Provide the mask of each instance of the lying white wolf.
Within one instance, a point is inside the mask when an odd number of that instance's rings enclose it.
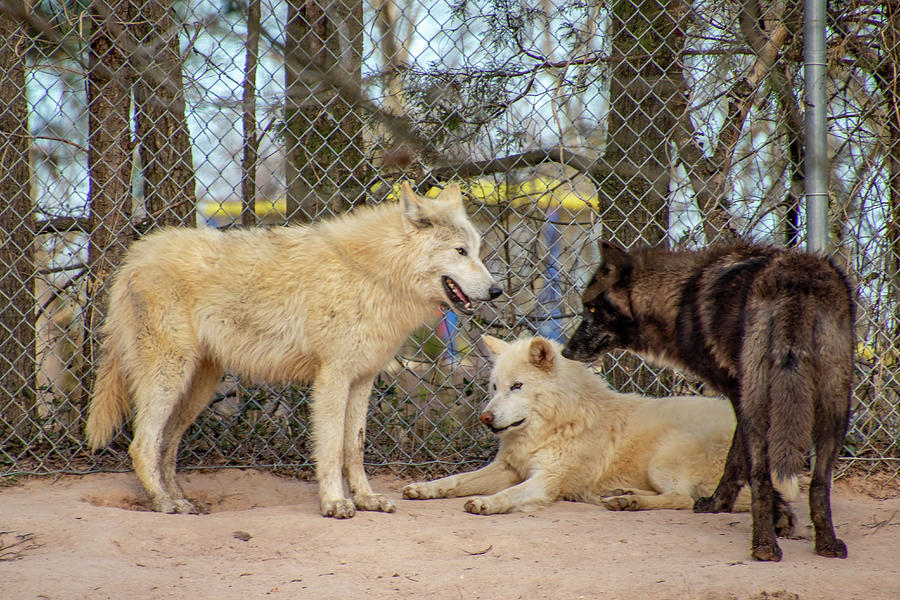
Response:
[[[488,336],[481,338],[496,356],[491,378],[493,396],[480,419],[500,436],[500,448],[494,461],[480,470],[404,487],[403,497],[417,499],[480,495],[465,502],[465,510],[479,515],[532,510],[561,499],[600,504],[612,510],[690,509],[697,498],[710,494],[719,482],[736,423],[730,403],[722,399],[698,396],[655,398],[613,392],[605,381],[582,363],[562,358],[559,344],[543,338],[526,338],[510,343]],[[743,490],[737,506],[739,510],[749,510],[749,490]],[[790,497],[797,493],[795,480],[779,488]],[[788,534],[792,523],[781,523],[781,534]]]
[[[130,448],[134,469],[150,497],[154,511],[184,513],[198,510],[185,496],[175,477],[176,453],[181,436],[211,399],[222,372],[227,369],[254,379],[313,384],[311,428],[322,515],[340,518],[352,517],[356,509],[392,512],[395,506],[386,496],[373,493],[363,468],[364,425],[373,379],[411,332],[445,302],[464,314],[473,312],[472,302],[495,299],[501,292],[479,257],[481,238],[466,216],[459,187],[451,184],[434,201],[419,197],[404,183],[399,202],[359,208],[344,216],[314,225],[221,232],[209,229],[172,229],[152,234],[134,244],[113,280],[103,332],[103,352],[86,428],[88,442],[95,448],[107,443],[127,415],[133,414],[134,438]],[[353,498],[344,498],[344,477]]]

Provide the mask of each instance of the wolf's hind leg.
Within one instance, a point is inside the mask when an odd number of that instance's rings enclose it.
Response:
[[[214,362],[203,359],[195,371],[188,388],[163,433],[162,458],[163,482],[167,490],[175,499],[176,511],[180,513],[195,513],[202,512],[192,502],[188,500],[176,477],[176,458],[179,445],[184,433],[208,404],[221,377],[222,371]]]
[[[129,449],[134,469],[150,498],[153,510],[166,513],[184,512],[190,507],[176,501],[181,499],[180,491],[170,487],[164,474],[165,468],[163,454],[167,427],[171,428],[175,413],[186,386],[180,377],[166,377],[162,369],[154,370],[150,369],[135,386],[134,395],[135,415],[133,425],[134,437]]]
[[[830,497],[833,465],[837,458],[843,442],[843,431],[846,427],[835,422],[822,423],[825,419],[817,418],[814,431],[816,448],[816,456],[809,488],[809,501],[811,518],[815,532],[815,552],[821,556],[841,558],[847,558],[847,548],[845,543],[836,537],[832,520]]]
[[[852,352],[842,345],[833,349],[833,365],[826,364],[819,369],[814,399],[813,444],[815,448],[815,458],[809,488],[809,500],[810,514],[815,533],[815,553],[826,557],[847,558],[847,545],[835,535],[832,518],[830,496],[833,468],[842,447],[848,426],[850,403],[853,358]],[[827,337],[843,339],[840,330]]]
[[[395,508],[394,504],[387,496],[374,493],[364,469],[363,462],[366,416],[373,382],[373,378],[365,377],[351,384],[345,418],[343,441],[343,468],[355,507],[360,510],[387,512],[394,512]]]
[[[747,437],[751,460],[750,480],[752,528],[751,555],[754,559],[762,561],[781,561],[782,551],[778,545],[774,519],[775,491],[771,477],[768,440],[766,436],[767,428],[763,425],[768,419],[763,415],[749,415],[749,422],[744,423],[745,429],[749,434]]]

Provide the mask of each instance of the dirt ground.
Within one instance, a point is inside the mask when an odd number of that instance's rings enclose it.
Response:
[[[405,481],[376,477],[374,487],[396,499],[396,514],[362,513],[344,522],[318,516],[315,484],[251,470],[225,470],[216,472],[187,472],[180,475],[189,495],[210,504],[210,515],[163,515],[146,511],[146,498],[133,474],[100,474],[81,477],[35,478],[0,490],[0,597],[4,599],[207,598],[248,600],[265,597],[297,598],[572,599],[576,598],[717,600],[900,599],[900,502],[896,482],[887,490],[876,480],[841,480],[834,486],[833,509],[837,530],[850,549],[846,561],[814,556],[805,498],[794,503],[802,538],[780,541],[785,556],[781,563],[758,563],[749,559],[749,514],[696,514],[686,511],[615,513],[596,506],[563,502],[531,514],[476,516],[462,512],[462,499],[404,501],[399,492]]]

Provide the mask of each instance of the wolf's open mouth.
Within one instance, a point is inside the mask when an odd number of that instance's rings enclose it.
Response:
[[[443,276],[442,281],[446,296],[451,302],[453,307],[457,310],[466,314],[472,314],[474,309],[470,300],[462,291],[458,284],[454,280],[447,276]]]
[[[504,431],[511,428],[517,427],[525,423],[525,418],[522,419],[511,424],[505,427],[497,428],[493,426],[490,426],[491,431],[496,434]]]

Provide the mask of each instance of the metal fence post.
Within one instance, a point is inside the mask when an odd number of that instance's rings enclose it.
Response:
[[[804,74],[806,110],[805,115],[805,192],[807,223],[807,251],[823,253],[827,250],[828,163],[826,107],[826,61],[825,26],[826,0],[804,0]]]

